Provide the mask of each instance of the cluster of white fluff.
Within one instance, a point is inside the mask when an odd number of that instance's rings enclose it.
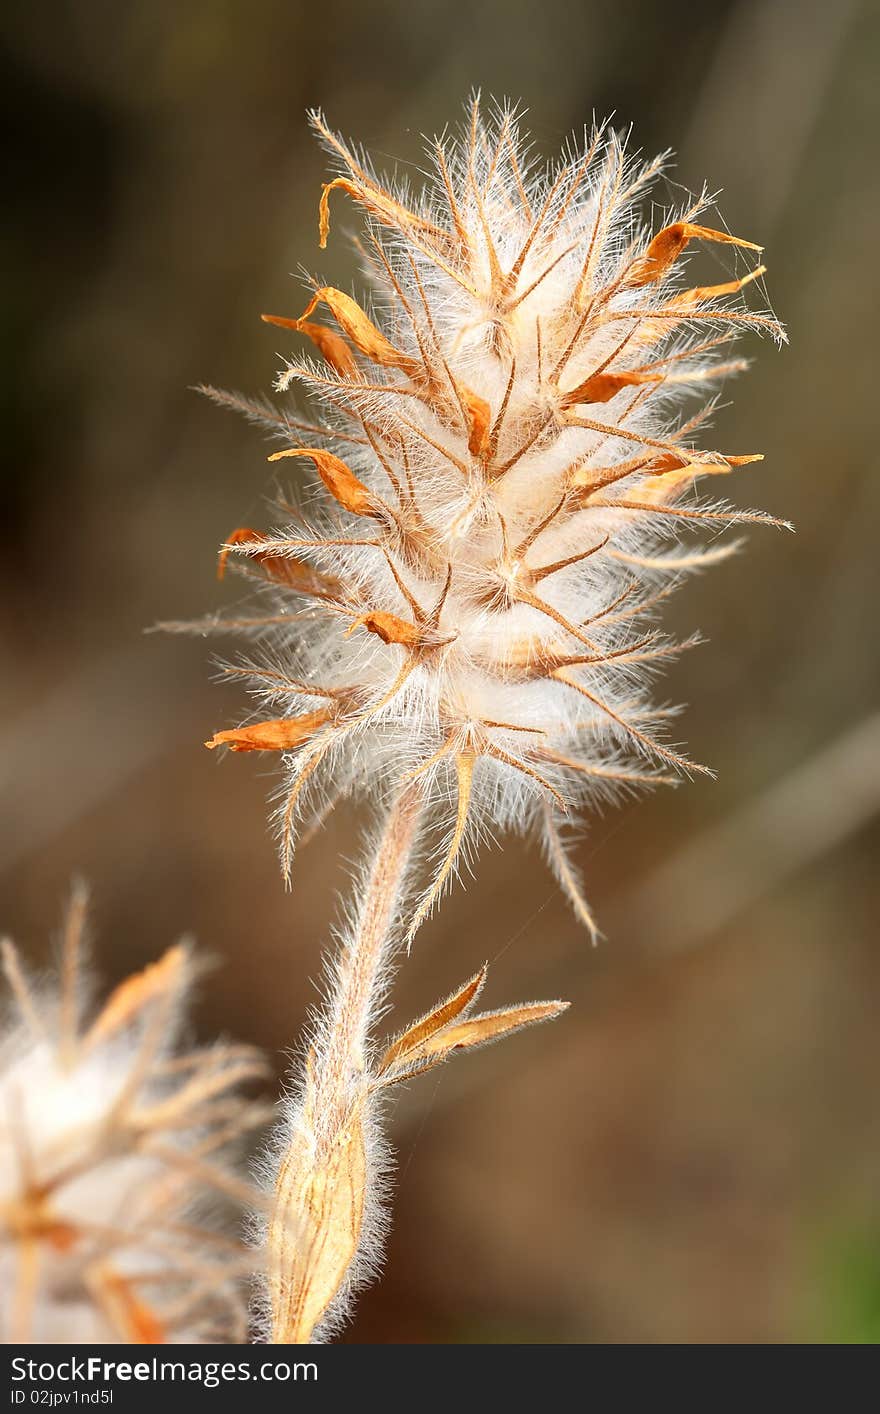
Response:
[[[552,865],[588,926],[593,924],[568,861],[562,827],[592,802],[696,768],[664,738],[670,712],[650,702],[651,673],[676,647],[651,627],[652,610],[682,575],[732,551],[676,544],[694,529],[771,519],[695,496],[695,482],[751,460],[698,446],[708,407],[681,421],[679,405],[736,367],[722,351],[745,326],[781,336],[772,316],[748,312],[737,292],[764,269],[762,265],[711,286],[686,286],[681,255],[696,241],[733,256],[752,244],[696,223],[705,199],[668,215],[653,235],[639,215],[648,185],[663,165],[630,159],[619,136],[603,128],[549,170],[534,164],[509,111],[484,120],[476,103],[460,136],[432,146],[433,172],[423,190],[382,184],[367,161],[313,118],[341,173],[323,189],[321,243],[329,228],[330,204],[351,197],[367,213],[363,258],[372,283],[369,309],[333,287],[318,285],[302,317],[265,317],[310,339],[321,359],[299,355],[286,364],[278,389],[302,384],[320,410],[316,423],[221,393],[283,438],[299,469],[314,476],[281,527],[268,534],[242,528],[228,542],[260,584],[263,604],[230,620],[259,640],[259,652],[232,671],[248,675],[269,718],[217,735],[207,744],[283,751],[287,778],[277,814],[287,870],[299,820],[311,825],[347,793],[385,803],[411,778],[443,813],[432,878],[412,921],[415,931],[475,831],[537,827]]]
[[[0,1328],[6,1340],[64,1344],[115,1341],[142,1343],[242,1340],[248,1324],[241,1282],[246,1267],[244,1248],[224,1234],[218,1203],[246,1201],[250,1188],[237,1176],[232,1145],[241,1133],[266,1115],[238,1093],[241,1083],[263,1072],[259,1057],[247,1048],[217,1045],[204,1050],[181,1050],[178,1041],[194,965],[187,947],[173,947],[158,962],[120,984],[92,1019],[81,957],[82,896],[75,897],[67,923],[60,981],[31,982],[11,944],[4,944],[3,965],[12,995],[0,1038]]]

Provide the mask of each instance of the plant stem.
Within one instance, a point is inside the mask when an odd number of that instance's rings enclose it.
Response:
[[[355,930],[340,959],[337,980],[329,1007],[327,1047],[315,1077],[317,1127],[329,1126],[328,1140],[345,1119],[346,1095],[352,1080],[359,1082],[365,1067],[365,1053],[374,1013],[384,987],[387,966],[394,939],[394,919],[414,843],[419,813],[417,791],[412,787],[399,796],[386,821],[369,874]]]
[[[367,1142],[369,1127],[366,1051],[375,1012],[386,985],[388,958],[396,940],[396,914],[412,854],[420,813],[417,787],[411,786],[398,797],[388,816],[366,879],[356,926],[341,948],[332,994],[317,1027],[315,1041],[307,1061],[305,1087],[278,1170],[274,1205],[268,1228],[268,1279],[272,1313],[272,1343],[293,1344],[309,1343],[315,1329],[351,1283],[353,1264],[362,1248],[365,1210],[377,1203],[371,1191],[376,1177]]]

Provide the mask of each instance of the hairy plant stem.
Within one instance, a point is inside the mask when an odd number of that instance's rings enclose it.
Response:
[[[417,789],[412,787],[400,795],[388,815],[368,877],[356,929],[344,953],[330,1007],[330,1036],[325,1058],[314,1081],[321,1120],[335,1130],[346,1117],[339,1107],[345,1099],[349,1081],[359,1080],[364,1071],[366,1046],[394,940],[394,918],[414,844],[419,813]]]
[[[366,1050],[376,1008],[386,983],[389,954],[395,942],[395,917],[415,841],[420,810],[417,787],[406,788],[390,810],[368,874],[356,926],[339,959],[335,984],[309,1057],[302,1110],[280,1164],[268,1234],[269,1286],[272,1308],[272,1343],[307,1344],[349,1277],[360,1245],[370,1173],[365,1146]]]

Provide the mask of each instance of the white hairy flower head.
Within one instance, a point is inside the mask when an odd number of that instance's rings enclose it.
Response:
[[[194,964],[187,946],[173,946],[155,963],[119,984],[90,1022],[82,956],[85,896],[77,889],[66,920],[60,982],[31,983],[12,944],[3,943],[3,969],[12,994],[12,1008],[0,1035],[0,1324],[5,1340],[64,1344],[114,1341],[141,1343],[244,1339],[247,1322],[241,1279],[247,1267],[244,1248],[224,1234],[212,1211],[220,1195],[242,1204],[250,1199],[250,1186],[237,1177],[227,1149],[237,1136],[266,1115],[236,1091],[264,1069],[258,1054],[248,1048],[219,1044],[203,1050],[180,1050],[177,1043]]]
[[[602,127],[549,171],[534,165],[508,110],[485,121],[475,101],[463,133],[432,146],[433,174],[422,191],[381,183],[368,162],[312,118],[341,172],[322,190],[320,244],[327,243],[331,194],[348,194],[367,214],[362,252],[372,285],[368,307],[333,286],[318,283],[300,318],[263,317],[311,341],[313,356],[294,356],[278,379],[279,391],[299,383],[320,411],[313,422],[232,395],[208,392],[265,424],[286,443],[274,459],[294,458],[304,487],[278,530],[239,529],[224,548],[259,585],[263,605],[230,621],[258,639],[258,653],[230,671],[249,676],[266,718],[214,736],[208,745],[283,752],[286,778],[277,812],[287,872],[299,823],[318,821],[341,795],[355,794],[386,803],[407,780],[417,780],[440,832],[432,877],[412,920],[411,934],[432,905],[472,832],[537,827],[557,875],[590,928],[593,924],[568,860],[561,828],[598,798],[697,769],[663,737],[670,713],[650,703],[651,672],[677,649],[651,626],[653,608],[683,574],[731,552],[679,544],[695,530],[772,518],[698,497],[694,488],[759,457],[728,454],[697,440],[708,407],[681,415],[680,402],[738,367],[722,351],[744,327],[782,336],[770,314],[748,312],[737,295],[765,269],[760,264],[715,285],[687,286],[681,257],[694,242],[710,243],[733,258],[760,247],[698,222],[705,196],[672,213],[652,235],[638,212],[663,159],[643,165],[627,157],[621,138]]]

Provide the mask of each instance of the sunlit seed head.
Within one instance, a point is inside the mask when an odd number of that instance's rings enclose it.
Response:
[[[434,870],[412,924],[422,921],[467,845],[486,831],[534,828],[581,917],[593,925],[566,854],[562,825],[605,797],[701,769],[663,738],[670,715],[651,706],[651,676],[680,649],[653,627],[653,610],[682,576],[722,557],[690,543],[693,531],[771,520],[696,491],[754,457],[725,454],[706,441],[711,388],[742,365],[728,356],[728,345],[743,329],[783,337],[772,314],[748,310],[741,292],[765,271],[746,254],[760,247],[697,219],[708,201],[701,195],[650,231],[642,217],[645,195],[664,164],[630,158],[620,137],[604,126],[588,134],[580,150],[544,170],[527,157],[515,113],[501,108],[484,117],[474,101],[460,136],[432,145],[433,177],[418,194],[385,182],[315,114],[312,121],[338,169],[319,202],[321,246],[331,230],[331,203],[351,199],[365,215],[364,256],[371,297],[360,303],[331,285],[318,284],[300,317],[263,316],[303,341],[277,379],[281,392],[298,384],[312,400],[310,415],[213,393],[265,425],[286,444],[274,459],[295,459],[303,476],[276,532],[235,531],[224,549],[255,584],[262,602],[230,619],[258,641],[253,659],[241,663],[268,720],[216,734],[209,745],[283,750],[285,779],[276,814],[287,872],[299,824],[313,825],[343,796],[356,793],[384,803],[408,780],[417,779],[438,831]],[[727,265],[723,281],[688,283],[687,257],[702,244]]]

